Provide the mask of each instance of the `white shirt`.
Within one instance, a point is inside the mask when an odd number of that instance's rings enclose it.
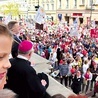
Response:
[[[17,57],[25,60],[29,60],[27,58],[21,55],[19,55]]]
[[[86,72],[89,67],[89,65],[87,64],[83,64],[83,73],[87,73]]]

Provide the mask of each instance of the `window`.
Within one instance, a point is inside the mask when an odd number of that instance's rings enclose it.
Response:
[[[49,3],[49,0],[46,0],[47,3]]]
[[[44,3],[44,0],[41,1]]]
[[[77,5],[77,0],[74,0],[74,6],[76,9]]]
[[[89,5],[90,7],[93,3],[93,0],[89,0]]]
[[[44,5],[43,3],[43,7],[44,9]]]
[[[66,8],[70,7],[69,6],[69,0],[66,0]]]
[[[54,0],[51,0],[51,2],[54,2]]]
[[[52,8],[53,11],[54,9],[54,4],[51,4]]]
[[[85,5],[85,0],[81,0],[80,5]]]
[[[96,4],[98,4],[98,0],[96,0],[95,3]]]
[[[49,4],[47,4],[47,10],[49,10]]]
[[[59,8],[61,8],[61,0],[59,0]]]
[[[50,0],[51,3],[55,2],[53,1],[55,0]]]

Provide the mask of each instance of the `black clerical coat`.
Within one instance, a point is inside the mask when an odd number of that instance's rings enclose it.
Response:
[[[18,48],[20,41],[21,43],[21,39],[19,39],[16,35],[13,35],[14,41],[12,47],[11,53],[13,58],[17,57],[18,53]]]
[[[36,74],[36,72],[30,65],[31,63],[27,60],[19,58],[12,58],[14,59],[10,59],[11,65],[12,65],[11,68],[9,68],[7,76],[8,76],[7,85],[6,83],[5,88],[8,88],[12,90],[19,95],[19,98],[43,98],[43,95],[44,97],[46,91],[46,87],[44,87],[41,83],[41,78],[40,80],[41,74],[40,75]],[[47,79],[45,80],[48,80],[47,74],[46,77]]]
[[[81,90],[81,86],[83,79],[82,77],[77,78],[76,74],[75,76],[72,80],[72,84],[71,87],[74,93],[79,94],[79,93]]]

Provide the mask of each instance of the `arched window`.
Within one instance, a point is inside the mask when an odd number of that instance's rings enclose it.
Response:
[[[93,3],[93,0],[89,0],[89,5],[90,7]]]
[[[54,4],[51,4],[52,10],[54,10]]]
[[[49,10],[49,4],[47,4],[47,10]]]
[[[77,5],[77,0],[74,0],[74,6],[76,9]]]
[[[43,3],[43,7],[44,9],[44,5]]]
[[[69,0],[66,0],[66,8],[70,7],[69,6]]]
[[[59,8],[61,8],[61,0],[59,0]]]

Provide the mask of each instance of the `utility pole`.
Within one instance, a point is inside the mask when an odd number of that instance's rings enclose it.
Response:
[[[91,8],[90,13],[90,26],[91,24],[92,17],[93,5],[93,0],[91,0],[91,6],[90,10]]]

